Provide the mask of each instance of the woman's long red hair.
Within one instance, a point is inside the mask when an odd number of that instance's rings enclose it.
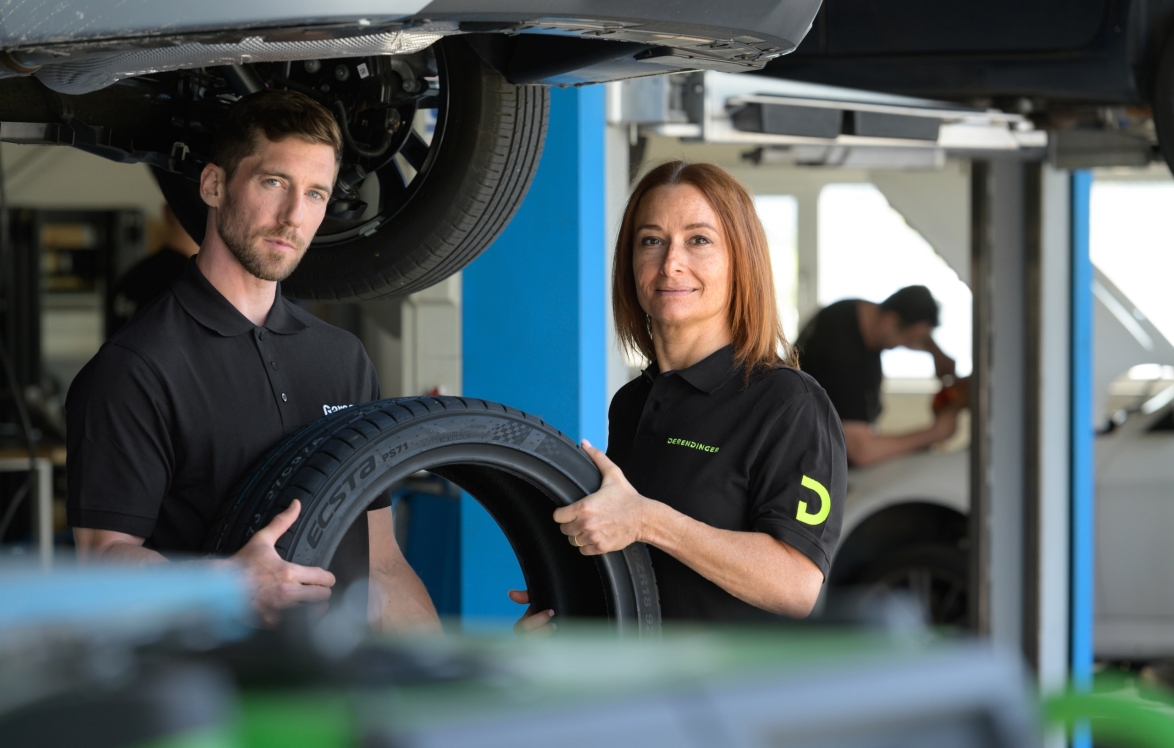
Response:
[[[778,312],[767,240],[750,194],[731,174],[712,164],[671,161],[654,168],[639,181],[626,206],[616,243],[613,276],[613,311],[618,338],[625,347],[651,361],[655,354],[645,312],[639,304],[633,266],[636,219],[641,203],[652,190],[665,186],[692,185],[703,194],[717,215],[731,256],[731,287],[729,315],[736,364],[745,367],[746,375],[759,368],[798,367],[798,358],[784,334]]]

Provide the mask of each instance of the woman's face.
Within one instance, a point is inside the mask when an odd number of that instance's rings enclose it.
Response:
[[[715,211],[699,189],[689,184],[654,188],[644,197],[637,212],[633,256],[633,266],[638,298],[642,308],[655,322],[671,326],[709,324],[727,327],[731,280],[730,256],[726,239]]]

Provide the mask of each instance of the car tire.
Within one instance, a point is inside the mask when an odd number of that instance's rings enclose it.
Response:
[[[1169,168],[1174,172],[1174,33],[1165,40],[1159,59],[1154,80],[1153,105],[1152,103],[1154,124],[1161,153]]]
[[[856,584],[864,589],[865,595],[893,593],[911,595],[921,607],[928,622],[934,625],[963,626],[967,621],[968,589],[968,558],[966,552],[956,545],[943,542],[932,541],[896,549],[878,559],[862,572]]]
[[[275,546],[286,561],[329,569],[349,530],[377,498],[416,471],[427,471],[452,481],[474,497],[497,521],[518,557],[534,609],[554,609],[561,618],[607,618],[621,633],[656,634],[660,626],[659,599],[648,549],[640,542],[621,550],[593,557],[582,556],[550,516],[556,507],[567,505],[598,489],[602,477],[586,453],[569,438],[536,417],[496,403],[453,397],[392,398],[346,409],[312,423],[274,448],[229,500],[204,545],[209,552],[227,556],[242,547],[252,535],[297,498],[303,505],[297,521]]]
[[[447,86],[441,139],[429,161],[420,185],[412,185],[410,197],[369,229],[342,240],[332,240],[320,232],[293,274],[283,284],[283,293],[298,298],[340,301],[356,301],[391,295],[406,295],[438,283],[469,264],[496,239],[520,206],[537,168],[543,148],[549,108],[549,92],[545,87],[513,85],[488,65],[459,38],[437,41],[438,60]],[[163,193],[183,227],[198,241],[202,241],[208,212],[198,193],[198,185],[183,175],[155,169],[155,175]]]

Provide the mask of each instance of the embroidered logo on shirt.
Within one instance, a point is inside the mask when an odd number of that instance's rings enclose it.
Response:
[[[667,441],[668,444],[673,445],[678,445],[706,452],[714,453],[718,452],[720,448],[702,444],[688,440],[670,437]]]
[[[822,524],[827,518],[830,512],[830,495],[826,488],[816,480],[804,475],[801,481],[801,485],[815,492],[820,497],[820,507],[818,513],[808,513],[808,503],[801,500],[798,505],[797,520],[812,526]]]
[[[345,409],[353,407],[353,404],[337,405],[327,405],[325,404],[322,406],[324,415],[328,415]]]

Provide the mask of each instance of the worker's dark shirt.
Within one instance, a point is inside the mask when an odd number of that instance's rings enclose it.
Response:
[[[184,273],[188,260],[183,254],[167,246],[163,246],[158,251],[135,264],[115,283],[108,293],[108,307],[105,337],[110,338],[138,312],[169,288]]]
[[[813,377],[825,390],[842,421],[858,421],[875,423],[882,410],[880,395],[883,375],[880,352],[868,351],[864,343],[857,314],[858,300],[848,299],[831,304],[820,311],[807,323],[796,342],[802,370]]]
[[[826,577],[840,532],[846,487],[846,451],[840,422],[823,390],[808,376],[790,367],[757,372],[746,385],[742,370],[734,366],[731,347],[724,348],[688,369],[660,374],[655,363],[617,392],[610,406],[608,454],[638,492],[718,529],[762,532],[795,548],[815,563]],[[732,595],[666,553],[650,547],[664,618],[721,621],[766,619],[771,616]]]
[[[221,504],[254,463],[286,435],[323,416],[329,409],[379,398],[377,375],[360,342],[353,335],[325,323],[278,295],[263,327],[256,327],[205,279],[194,261],[190,261],[182,278],[105,344],[75,379],[67,397],[68,489],[67,507],[69,526],[117,531],[146,538],[145,546],[166,553],[199,551]]]

